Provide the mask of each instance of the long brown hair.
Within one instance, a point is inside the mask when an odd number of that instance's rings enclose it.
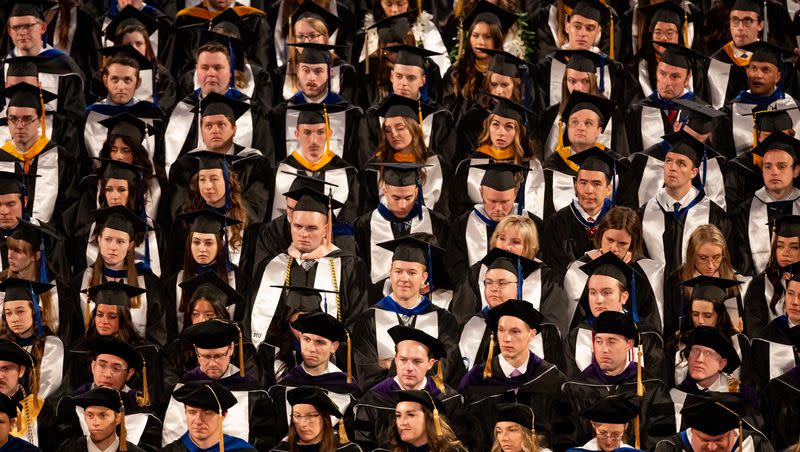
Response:
[[[539,444],[540,441],[537,434],[534,438],[530,429],[522,425],[518,424],[522,433],[522,440],[521,452],[539,452],[540,449]],[[503,452],[502,448],[497,438],[495,436],[494,441],[490,452]]]
[[[522,94],[522,79],[518,77],[511,77],[513,85],[513,91],[510,100],[519,104],[523,103]],[[486,92],[491,92],[491,76],[497,74],[502,75],[489,70],[487,70],[485,74],[481,85],[481,89]],[[484,100],[488,102],[489,96],[480,96]],[[484,108],[488,108],[488,105],[484,104]]]
[[[559,112],[563,112],[569,100],[571,93],[567,86],[567,69],[565,69],[562,79],[561,90],[561,101],[560,105]],[[597,76],[595,72],[586,72],[589,76],[590,80],[590,90],[588,94],[601,97],[606,97],[599,89]]]
[[[499,25],[477,21],[473,23],[464,39],[464,48],[461,58],[454,64],[454,68],[451,74],[451,81],[453,85],[453,91],[457,97],[475,103],[479,89],[478,83],[482,75],[478,67],[478,61],[473,50],[469,44],[469,37],[478,23],[485,23],[488,25],[493,42],[493,49],[502,49],[504,37],[503,32]]]
[[[104,263],[102,255],[100,252],[100,242],[98,238],[106,227],[102,225],[97,227],[94,235],[91,239],[98,248],[98,254],[97,258],[90,268],[91,274],[88,283],[87,288],[94,287],[102,282],[102,270]],[[130,237],[131,241],[131,245],[128,250],[125,259],[126,275],[126,284],[134,287],[139,288],[138,278],[139,274],[136,267],[135,256],[135,248],[138,243],[141,243],[141,239],[137,237]],[[130,308],[139,308],[141,304],[140,296],[136,296],[130,300]]]
[[[770,247],[769,259],[765,268],[765,280],[767,280],[773,285],[773,293],[772,297],[769,301],[769,306],[770,312],[774,315],[778,315],[777,309],[777,305],[783,297],[785,290],[784,286],[781,282],[784,273],[778,262],[776,255],[777,249],[777,234],[773,234]]]
[[[40,303],[43,328],[46,325],[50,331],[56,331],[56,320],[54,312],[51,290],[38,295]],[[13,251],[31,256],[35,255],[40,250],[34,250],[31,244],[23,240],[16,239],[12,237],[7,237],[7,250]],[[4,281],[10,277],[19,278],[18,274],[9,268],[5,268],[0,274],[0,281]],[[41,257],[35,259],[34,272],[36,278],[39,278],[39,265]]]
[[[525,149],[523,145],[527,140],[525,127],[518,121],[514,119],[515,127],[515,136],[513,141],[514,155],[514,163],[518,164],[522,163],[525,156]],[[490,135],[490,129],[491,123],[497,115],[491,112],[483,122],[483,128],[478,140],[477,146],[480,147],[484,145],[492,145]]]
[[[637,212],[627,207],[618,206],[609,210],[600,223],[593,239],[594,245],[596,249],[600,249],[602,245],[602,239],[605,232],[609,230],[623,230],[631,236],[631,242],[629,248],[631,255],[631,264],[642,257],[643,244],[641,223]]]
[[[41,361],[43,356],[43,352],[47,336],[52,335],[52,332],[48,326],[43,323],[42,328],[44,333],[40,336],[37,335],[35,313],[33,305],[33,301],[28,300],[28,304],[27,305],[31,312],[33,335],[34,339],[30,353],[37,367],[41,366]],[[0,322],[0,338],[2,338],[12,342],[16,342],[18,336],[12,331],[8,325],[5,314],[3,311]]]
[[[723,256],[718,269],[719,277],[725,279],[736,279],[736,275],[732,265],[730,255],[725,238],[721,231],[714,224],[708,224],[697,227],[691,234],[687,245],[686,258],[684,263],[680,268],[680,274],[681,281],[686,281],[694,277],[695,267],[695,261],[697,258],[697,249],[702,245],[708,243],[721,247]],[[728,289],[728,297],[735,297],[739,295],[739,289],[736,287]],[[688,298],[691,294],[691,288],[686,287],[683,294]]]
[[[456,436],[449,424],[442,415],[440,417],[441,437],[437,433],[436,426],[433,417],[432,411],[425,406],[420,404],[425,420],[425,429],[428,440],[427,444],[430,452],[440,452],[459,451],[466,450]],[[389,438],[390,452],[408,452],[398,432],[396,422],[393,422],[390,427],[387,433]]]
[[[140,33],[143,37],[145,41],[145,57],[150,61],[156,61],[156,57],[150,41],[150,37],[148,29],[138,22],[132,21],[130,22],[124,22],[116,31],[114,39],[115,44],[120,45],[124,36],[130,33]]]
[[[319,444],[320,446],[320,452],[335,452],[337,448],[337,444],[332,425],[331,416],[328,414],[321,411],[319,412],[322,424],[321,440]],[[299,451],[298,445],[299,441],[299,436],[296,431],[294,423],[290,415],[290,422],[287,437],[287,441],[289,445],[289,451],[294,452]]]
[[[121,341],[134,345],[138,345],[143,344],[144,340],[135,328],[130,311],[127,307],[120,306],[116,306],[117,310],[119,325],[119,331],[113,336]],[[96,327],[96,317],[97,307],[95,306],[90,317],[86,334],[87,339],[91,343],[100,336]]]
[[[228,171],[228,187],[230,198],[231,207],[227,213],[230,217],[242,223],[230,226],[230,232],[228,238],[229,242],[234,249],[240,248],[242,241],[240,234],[245,230],[249,223],[247,212],[241,193],[241,184],[237,172],[231,169]],[[190,198],[188,207],[183,211],[190,211],[199,210],[205,208],[206,203],[200,194],[198,181],[199,177],[199,171],[192,176],[190,183]]]
[[[414,119],[404,116],[400,116],[403,123],[412,136],[411,151],[415,158],[415,162],[422,163],[434,154],[425,145],[423,132],[418,121]],[[379,134],[379,143],[375,151],[375,157],[381,162],[394,162],[396,152],[389,144],[382,129]]]

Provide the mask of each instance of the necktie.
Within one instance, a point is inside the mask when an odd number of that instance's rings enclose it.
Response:
[[[675,221],[677,221],[679,217],[679,213],[681,206],[682,205],[678,202],[675,202],[673,205],[673,214]]]
[[[317,262],[316,260],[302,260],[301,265],[305,271],[309,271]]]
[[[515,369],[511,372],[510,377],[517,377],[522,375],[522,373],[517,369]]]
[[[595,223],[593,222],[595,221],[593,217],[588,217],[587,220],[587,222],[591,223]]]
[[[674,124],[677,114],[677,110],[673,109],[669,109],[668,112],[667,116],[667,120],[670,125]]]

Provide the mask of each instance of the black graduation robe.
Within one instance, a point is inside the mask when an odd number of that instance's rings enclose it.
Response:
[[[744,315],[742,316],[744,323],[744,333],[753,338],[762,337],[764,331],[769,323],[784,314],[785,310],[784,303],[786,281],[781,279],[780,283],[784,286],[783,293],[775,307],[775,312],[769,307],[775,292],[775,287],[764,271],[758,275],[754,277],[748,287],[743,300],[744,308]]]
[[[726,374],[720,373],[717,380],[707,389],[701,390],[695,380],[687,375],[684,380],[671,389],[669,392],[674,404],[676,416],[676,424],[681,429],[689,428],[680,412],[685,405],[686,400],[689,394],[702,396],[706,392],[710,391],[722,393],[736,393],[738,398],[742,401],[742,418],[747,424],[760,430],[764,429],[764,417],[761,404],[759,400],[759,396],[755,390],[745,384],[739,384],[735,391],[731,391],[730,385],[737,379]]]
[[[614,377],[610,377],[601,370],[595,361],[591,366],[585,369],[580,375],[564,384],[563,389],[565,397],[569,399],[572,405],[574,415],[596,401],[611,394],[635,394],[637,385],[636,370],[636,363],[632,362],[623,373]],[[644,394],[640,417],[640,431],[642,448],[646,450],[652,449],[658,441],[668,437],[676,431],[674,409],[672,401],[663,382],[660,379],[649,377],[646,371],[643,376]],[[573,433],[572,444],[580,444],[595,436],[588,420],[583,419],[575,424],[576,429]],[[633,423],[629,423],[627,433],[629,437],[633,437]]]
[[[392,392],[401,390],[400,385],[391,377],[380,382],[362,396],[354,408],[354,435],[352,439],[366,450],[372,450],[378,447],[388,447],[387,435],[390,428],[396,422],[395,411],[395,403]],[[465,408],[460,394],[454,389],[448,385],[444,385],[444,393],[439,389],[431,378],[427,377],[424,387],[431,395],[441,401],[444,406],[444,412],[440,414],[454,430],[457,438],[466,438],[469,434],[465,421]]]
[[[728,204],[732,206],[737,206],[741,205],[751,197],[759,188],[763,187],[763,180],[761,168],[754,164],[752,153],[745,152],[728,161],[724,178],[725,184],[725,192]]]
[[[521,375],[516,377],[506,377],[500,365],[499,356],[493,357],[491,365],[492,375],[487,378],[483,377],[485,362],[473,367],[461,381],[459,391],[463,394],[467,411],[467,425],[472,433],[466,440],[470,450],[489,450],[493,441],[497,404],[514,402],[528,405],[535,414],[535,425],[537,433],[546,437],[548,445],[554,450],[566,449],[565,435],[569,433],[574,421],[568,418],[570,409],[568,400],[562,392],[562,386],[566,381],[564,375],[552,364],[531,353],[529,358],[527,370]]]
[[[541,254],[545,259],[545,261],[552,269],[560,274],[565,274],[569,264],[594,248],[593,239],[596,228],[607,212],[612,206],[610,200],[606,199],[605,204],[594,218],[594,222],[588,222],[577,209],[577,201],[573,201],[570,205],[561,209],[546,220],[541,234],[540,241],[542,247]]]
[[[62,17],[60,8],[53,8],[46,13],[47,21],[46,36],[48,45],[61,49],[69,55],[86,76],[95,77],[98,72],[99,64],[99,55],[98,50],[100,46],[100,29],[94,19],[80,7],[73,5],[70,9],[70,15],[75,14],[75,21],[71,21],[69,33],[66,42],[62,41],[56,43],[57,34],[56,30],[61,24]],[[91,87],[90,80],[86,80],[84,88],[87,96],[91,95]]]
[[[626,127],[628,134],[628,143],[631,153],[635,155],[639,152],[648,149],[662,141],[661,137],[674,131],[675,123],[679,122],[682,108],[672,101],[661,99],[657,91],[653,91],[650,95],[631,105],[628,109],[626,115]],[[687,91],[681,95],[679,99],[703,102],[693,91]],[[669,113],[674,114],[673,121],[669,121]]]
[[[760,432],[744,429],[744,439],[741,449],[737,439],[734,449],[744,452],[773,452],[775,450],[768,440]],[[692,429],[688,429],[661,440],[655,446],[653,450],[656,452],[692,452],[692,447],[686,434]]]
[[[393,367],[387,370],[379,366],[379,361],[395,357],[395,344],[387,332],[389,328],[401,324],[421,330],[438,339],[444,344],[447,356],[444,360],[444,380],[449,384],[459,381],[465,372],[458,348],[458,324],[451,314],[435,305],[425,296],[418,306],[406,311],[407,319],[402,319],[399,313],[400,306],[388,295],[358,317],[353,323],[351,336],[355,373],[363,388],[369,388],[394,373]]]
[[[796,366],[790,370],[769,382],[764,390],[764,396],[766,403],[765,418],[768,422],[767,429],[773,446],[778,450],[783,450],[795,444],[800,433],[800,425],[789,420],[797,419],[800,408],[800,366]]]
[[[157,29],[149,38],[154,53],[161,67],[169,68],[171,64],[173,47],[175,39],[175,34],[173,30],[175,11],[170,15],[157,3],[162,0],[158,0],[154,2],[144,3],[140,11],[144,15],[155,21],[157,25]],[[98,19],[102,31],[105,32],[105,30],[110,23],[120,12],[117,1],[112,1],[103,6],[103,16]],[[105,48],[113,45],[113,43],[104,38],[102,44]]]
[[[800,364],[800,344],[796,343],[796,339],[790,338],[788,318],[784,315],[776,318],[763,329],[760,336],[752,340],[750,358],[743,366],[742,377],[744,382],[758,389],[763,390],[771,380],[776,378]]]
[[[348,443],[346,444],[337,446],[336,449],[337,452],[362,452],[362,449],[355,443]],[[287,441],[281,441],[278,445],[271,449],[270,452],[289,452],[290,450],[289,445]]]
[[[77,438],[64,443],[57,450],[57,452],[88,452],[88,443],[89,439],[86,435],[82,437]],[[135,444],[129,441],[126,441],[127,452],[143,452],[146,451]]]
[[[154,450],[160,449],[160,440],[161,422],[152,411],[147,408],[126,408],[125,417],[127,440],[129,451]],[[86,443],[88,435],[83,418],[84,409],[75,405],[72,396],[66,396],[59,401],[58,410],[58,416],[57,435],[61,444],[59,450],[74,451],[86,450]]]
[[[46,108],[45,114],[46,128],[46,135],[50,141],[60,145],[74,160],[79,161],[84,158],[79,135],[74,133],[75,124],[74,120],[54,110],[50,110]],[[11,140],[11,135],[7,124],[0,123],[0,141],[4,142]],[[7,112],[4,111],[1,116],[5,118]],[[6,101],[3,98],[2,102]]]
[[[194,444],[187,431],[181,437],[166,445],[160,450],[163,452],[208,452],[220,450],[219,443],[207,449],[201,449]],[[243,439],[226,434],[224,434],[223,439],[224,450],[231,452],[235,451],[246,452],[256,452],[257,449]]]

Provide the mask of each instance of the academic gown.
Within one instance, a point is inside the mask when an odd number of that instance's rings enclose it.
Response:
[[[387,437],[390,427],[395,424],[395,403],[392,392],[401,390],[400,385],[392,378],[387,378],[376,385],[362,396],[354,407],[354,436],[351,438],[366,450],[372,450],[378,447],[388,447]],[[434,397],[441,401],[445,408],[441,414],[454,430],[457,438],[466,438],[470,433],[465,423],[466,417],[465,408],[461,395],[451,387],[445,384],[443,392],[438,388],[432,378],[426,377],[424,389]]]
[[[744,308],[744,315],[742,316],[744,323],[744,333],[753,338],[761,337],[763,332],[769,323],[785,313],[785,287],[786,281],[780,280],[784,287],[783,294],[775,306],[775,313],[769,307],[775,292],[775,288],[764,271],[753,278],[745,294],[743,302]]]
[[[729,387],[729,378],[735,379],[735,377],[731,377],[726,374],[720,373],[717,380],[707,389],[701,390],[697,383],[689,376],[686,376],[684,380],[669,391],[670,396],[673,400],[676,416],[676,424],[681,429],[689,428],[680,413],[689,394],[696,396],[702,396],[705,392],[710,391],[725,393],[736,393],[738,398],[742,401],[743,408],[742,417],[745,422],[758,429],[763,430],[764,426],[764,417],[758,394],[754,389],[744,384],[739,385],[736,391],[731,391]]]
[[[462,160],[469,158],[472,152],[478,148],[478,140],[484,128],[484,122],[492,112],[477,101],[462,114],[455,126],[455,132],[456,138],[455,149],[451,163],[452,167],[457,167]],[[540,124],[538,118],[533,115],[528,115],[528,123],[530,127],[534,127]],[[535,149],[537,157],[540,157],[541,149]],[[528,130],[529,138],[532,133]]]
[[[690,235],[698,226],[706,224],[713,224],[717,226],[725,237],[730,237],[732,232],[730,223],[724,210],[695,188],[691,187],[691,196],[683,198],[689,200],[682,203],[679,213],[675,215],[673,206],[662,205],[664,199],[669,198],[669,202],[675,203],[666,193],[663,188],[638,211],[642,222],[643,238],[647,256],[665,266],[664,270],[665,274],[669,274],[675,270],[683,263]]]
[[[395,344],[387,332],[391,327],[402,324],[421,330],[442,341],[448,356],[444,359],[444,379],[449,385],[457,381],[465,374],[458,347],[458,325],[454,317],[446,311],[433,304],[426,295],[414,309],[404,310],[406,319],[402,318],[400,312],[405,309],[401,307],[388,295],[358,317],[353,323],[351,336],[355,373],[363,388],[369,388],[394,372],[380,367],[379,361],[395,357]]]
[[[98,73],[99,61],[100,36],[101,32],[97,23],[92,16],[77,6],[72,6],[69,11],[71,17],[67,19],[70,23],[66,41],[59,41],[56,30],[61,25],[62,17],[61,8],[52,8],[46,12],[47,21],[46,34],[48,44],[68,54],[85,75],[94,77]],[[89,80],[86,80],[86,94],[89,95]]]
[[[331,91],[337,94],[344,100],[355,105],[358,101],[358,94],[359,78],[355,68],[344,59],[340,58],[336,58],[332,61],[331,68]],[[300,86],[293,86],[291,78],[286,78],[286,72],[287,66],[284,64],[274,70],[271,76],[274,83],[274,88],[276,103],[289,100],[298,90]]]
[[[644,98],[649,97],[657,88],[657,78],[656,73],[659,61],[653,46],[652,41],[644,44],[647,48],[640,51],[638,55],[626,64],[627,71],[634,76],[638,85],[639,95]],[[689,91],[695,93],[700,99],[709,99],[709,93],[708,80],[706,76],[706,64],[700,61],[690,60],[691,85]],[[693,4],[686,2],[687,5],[696,8]],[[696,24],[690,22],[690,27],[694,27]]]
[[[228,368],[231,375],[215,380],[231,391],[237,402],[234,406],[230,408],[223,422],[223,430],[239,438],[247,438],[249,443],[259,450],[267,450],[273,445],[277,443],[282,433],[278,433],[274,426],[276,409],[265,389],[256,384],[254,378],[247,374],[243,378],[239,374],[239,369],[232,365]],[[187,432],[186,417],[183,404],[170,397],[164,416],[161,443],[164,447],[163,451],[183,449],[170,449],[170,443],[181,438],[182,432]],[[198,367],[188,372],[182,379],[182,382],[175,385],[171,393],[188,382],[210,380]]]
[[[455,92],[454,78],[460,71],[457,63],[450,66],[442,77],[441,85],[442,89],[440,97],[440,103],[450,110],[456,123],[457,123],[466,112],[470,108],[478,101],[479,91],[474,94],[475,98],[471,99],[464,98],[460,93]],[[485,73],[477,72],[475,76],[476,80],[474,85],[477,87],[483,86]],[[374,67],[371,61],[370,66],[372,72]]]
[[[282,194],[289,191],[296,177],[296,173],[334,184],[338,187],[326,186],[324,191],[332,193],[335,200],[341,202],[345,206],[332,210],[338,221],[349,223],[359,216],[361,203],[359,199],[360,191],[358,170],[336,154],[323,154],[319,162],[309,167],[310,162],[305,161],[299,150],[293,152],[277,165],[273,184],[275,196],[272,201],[272,207],[267,218],[274,219],[286,213],[286,197]]]
[[[744,440],[741,448],[737,440],[733,447],[738,451],[745,452],[773,452],[775,450],[768,440],[759,432],[748,429],[744,429]],[[693,429],[688,429],[661,440],[655,445],[654,452],[693,452],[687,433]]]
[[[88,440],[89,440],[87,436],[83,436],[83,437],[71,440],[61,445],[57,450],[57,452],[88,452]],[[129,441],[126,441],[127,452],[145,452],[145,449],[140,448],[135,444]]]
[[[129,452],[160,449],[160,440],[161,422],[149,408],[130,408],[126,407],[125,416],[128,450]],[[84,408],[76,406],[71,396],[66,396],[59,402],[58,415],[57,435],[61,443],[59,451],[87,451],[86,444],[89,432],[84,417]]]
[[[800,427],[794,422],[786,422],[786,420],[797,419],[800,408],[800,365],[795,367],[770,381],[764,390],[765,406],[765,418],[768,422],[766,429],[769,433],[772,444],[777,450],[783,450],[795,444],[800,433]]]
[[[51,312],[55,322],[54,328],[51,332],[56,335],[62,342],[68,346],[75,340],[76,336],[83,334],[83,330],[80,326],[80,315],[75,311],[74,306],[73,292],[67,280],[63,280],[59,277],[51,277],[49,283],[55,286],[48,291],[51,301]],[[4,254],[7,253],[5,240],[0,244]],[[5,293],[0,293],[0,300],[5,299]],[[48,260],[50,260],[51,253],[48,249]],[[50,275],[54,275],[51,271]]]
[[[424,180],[421,184],[422,199],[423,205],[448,218],[452,217],[449,205],[453,197],[450,193],[452,187],[448,182],[452,176],[450,164],[443,156],[434,154],[419,163],[428,166],[421,168],[421,172],[424,176]],[[362,203],[365,211],[376,209],[380,203],[385,203],[385,199],[383,194],[382,185],[379,181],[379,170],[369,165],[371,163],[380,163],[378,159],[373,157],[367,163],[361,174],[362,180],[363,199]]]
[[[8,442],[0,448],[0,452],[41,452],[41,449],[29,443],[23,439],[21,439],[11,436],[9,436]]]
[[[368,271],[362,260],[358,257],[341,250],[334,248],[329,254],[319,260],[307,270],[285,252],[268,261],[261,263],[252,281],[250,297],[251,309],[245,319],[250,319],[249,329],[253,344],[257,346],[266,338],[281,333],[289,333],[283,330],[286,326],[282,324],[289,310],[285,303],[285,298],[282,289],[269,286],[282,286],[287,282],[286,271],[290,271],[288,282],[290,286],[311,287],[327,290],[339,290],[340,294],[323,293],[320,308],[324,312],[339,318],[346,324],[351,324],[359,313],[367,309],[366,286]]]
[[[362,449],[355,443],[348,443],[346,444],[337,446],[336,449],[337,452],[362,452]],[[287,441],[281,441],[278,445],[271,449],[270,452],[289,452],[290,450],[289,445]],[[309,447],[308,445],[304,447]]]
[[[751,347],[750,360],[744,364],[742,380],[750,385],[762,390],[766,387],[769,381],[776,378],[800,364],[800,344],[794,343],[789,335],[788,318],[784,315],[776,318],[763,329],[760,336],[752,340]]]
[[[175,36],[173,32],[175,11],[170,15],[157,4],[159,0],[154,2],[144,3],[140,11],[144,15],[155,21],[157,25],[157,29],[149,38],[154,54],[161,65],[166,68],[170,67]],[[105,2],[111,6],[104,5],[104,15],[98,19],[103,32],[114,18],[116,18],[120,11],[117,1]],[[101,44],[105,47],[109,47],[115,44],[104,37]]]
[[[612,205],[607,198],[604,205],[595,217],[593,222],[588,221],[577,208],[577,201],[573,200],[572,203],[547,218],[541,233],[540,242],[542,246],[541,253],[546,259],[546,263],[556,272],[560,274],[565,274],[569,264],[594,248],[593,239],[597,226]]]
[[[571,401],[574,415],[598,400],[611,394],[636,394],[637,382],[636,362],[632,362],[623,373],[612,378],[601,370],[595,361],[575,378],[563,384],[564,397]],[[663,382],[657,378],[653,378],[643,371],[644,394],[640,417],[640,432],[642,449],[651,450],[658,441],[668,437],[676,431],[673,403]],[[576,429],[573,433],[572,444],[582,443],[595,436],[588,420],[582,420],[575,424]],[[627,432],[628,437],[633,437],[633,423],[630,423]]]
[[[72,158],[78,161],[84,158],[79,135],[74,133],[75,124],[74,120],[54,110],[45,110],[46,132],[48,139],[62,147]],[[12,139],[7,122],[7,110],[5,107],[0,115],[0,142],[10,141]]]
[[[749,199],[759,189],[763,186],[763,178],[761,168],[754,164],[752,154],[748,152],[744,152],[728,161],[726,174],[724,178],[725,184],[725,192],[728,204],[732,206],[737,206],[741,205]]]
[[[536,431],[546,437],[553,450],[560,450],[559,446],[566,448],[565,436],[572,429],[571,425],[574,421],[568,418],[570,410],[568,399],[562,395],[562,386],[566,381],[564,375],[552,364],[531,353],[526,371],[515,377],[505,377],[499,362],[499,356],[493,357],[491,365],[492,375],[484,379],[485,362],[473,367],[460,382],[459,391],[463,394],[467,413],[467,425],[472,433],[467,439],[469,450],[489,450],[493,441],[497,404],[514,402],[529,405],[535,414]]]
[[[557,0],[550,1],[532,2],[530,3],[536,6],[532,15],[529,19],[528,23],[534,27],[536,44],[535,50],[535,54],[538,61],[543,61],[556,50],[562,47],[557,38],[558,34],[558,6],[565,8],[564,17],[568,16],[566,10],[568,2],[561,4]],[[599,46],[606,54],[609,48],[610,33],[601,33]],[[615,36],[620,36],[619,21],[615,19]]]
[[[652,35],[649,30],[640,30],[638,19],[641,14],[638,3],[633,3],[628,10],[621,14],[619,21],[619,33],[618,44],[615,50],[617,59],[627,66],[637,61],[636,57],[647,52],[653,53],[651,43],[643,39],[643,45],[639,47],[639,41],[642,36],[652,39]],[[690,43],[689,47],[705,55],[705,21],[703,5],[699,5],[695,2],[683,0],[676,3],[686,12],[688,19],[688,25],[685,35],[682,26],[679,31],[682,41]],[[651,86],[655,86],[655,78],[650,78],[653,82]],[[648,27],[652,28],[654,24],[650,23]]]
[[[200,448],[190,439],[188,431],[177,439],[161,448],[161,452],[215,452],[220,450],[219,443],[204,449]],[[223,440],[224,450],[231,452],[235,451],[246,452],[256,452],[257,449],[247,442],[242,439],[224,433]]]
[[[23,160],[6,149],[13,149],[17,152],[11,144],[0,151],[0,171],[4,171],[21,174],[36,175],[27,182],[28,200],[25,210],[29,218],[34,218],[53,227],[58,231],[62,231],[64,222],[63,213],[77,201],[77,175],[74,170],[76,166],[74,159],[59,146],[49,140],[42,150],[31,160],[29,170],[25,170]]]
[[[561,104],[557,103],[544,109],[539,118],[537,136],[545,159],[549,157],[555,152],[558,142],[558,132],[562,132],[562,142],[565,146],[569,143],[566,124],[561,123]],[[635,150],[630,149],[628,141],[624,111],[618,107],[615,107],[609,120],[598,139],[598,143],[615,150],[619,155],[626,156]]]
[[[650,95],[631,105],[628,109],[626,115],[626,127],[628,134],[628,144],[633,155],[656,145],[662,141],[661,137],[674,131],[675,124],[680,121],[682,107],[670,100],[661,99],[657,91],[653,91]],[[703,101],[692,91],[686,91],[678,98],[684,100]],[[672,122],[668,116],[673,115]]]
[[[25,393],[21,388],[10,398],[23,407],[18,411],[17,424],[16,428],[11,430],[9,438],[10,442],[4,446],[0,447],[0,451],[40,451],[54,450],[57,445],[57,438],[51,433],[53,425],[57,422],[55,409],[58,397],[39,398],[39,405],[34,404],[34,397],[25,390]],[[12,445],[11,441],[15,437],[23,441]]]
[[[681,340],[681,336],[676,334],[666,339],[665,353],[667,361],[667,367],[668,371],[666,380],[664,380],[668,387],[673,387],[679,382],[683,381],[686,377],[688,373],[688,360],[681,355],[686,345]],[[749,363],[751,359],[751,343],[749,338],[745,334],[737,333],[729,338],[732,345],[737,355],[742,363]],[[744,381],[744,384],[752,387],[747,373],[750,366],[746,364],[735,369],[730,374],[731,376]]]

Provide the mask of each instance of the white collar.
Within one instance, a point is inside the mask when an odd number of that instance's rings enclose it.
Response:
[[[419,386],[415,388],[412,388],[412,390],[424,390],[425,387],[427,383],[427,377],[425,377]],[[398,385],[403,390],[405,390],[400,383],[398,378],[396,375],[393,379]]]
[[[788,315],[787,316],[787,321],[789,328],[791,328],[798,325],[799,324],[795,324],[789,320]]]
[[[116,452],[120,445],[120,439],[115,433],[115,439],[106,449],[101,449],[95,445],[91,438],[87,434],[87,452]]]
[[[732,42],[731,41],[731,45],[734,56],[738,58],[745,58],[744,55],[752,56],[752,52],[748,52],[739,48]]]
[[[704,391],[706,390],[716,392],[728,392],[728,379],[724,373],[720,372],[716,381],[712,385],[707,388],[705,388],[696,383],[695,384],[699,390]]]
[[[787,196],[782,199],[776,199],[771,196],[764,186],[756,192],[757,197],[764,203],[784,201],[793,201],[800,197],[800,189],[794,187],[791,192]]]
[[[303,92],[301,91],[303,97],[307,103],[320,103],[326,98],[328,94],[328,93],[327,89],[318,97],[313,99],[309,97]]]
[[[233,364],[229,364],[228,368],[224,374],[219,377],[219,379],[222,379],[233,375],[239,372],[239,368]]]
[[[676,201],[668,193],[667,195],[666,189],[662,187],[659,190],[657,196],[657,200],[662,206],[669,210],[672,210],[673,206]],[[699,191],[693,186],[691,186],[688,192],[679,200],[677,200],[681,207],[682,208],[686,206],[698,195]]]
[[[602,205],[601,207],[596,214],[592,215],[588,214],[580,205],[578,201],[577,197],[573,199],[573,205],[578,212],[583,218],[583,219],[588,221],[588,218],[591,217],[596,221],[597,221],[598,217],[602,211]]]
[[[516,368],[505,359],[502,354],[498,355],[498,358],[501,369],[506,377],[510,379],[512,371],[517,370],[523,374],[527,371],[530,359],[530,353],[528,353],[525,360],[522,365]]]
[[[328,365],[326,367],[325,371],[321,374],[319,375],[324,375],[338,372],[342,371],[335,365],[332,362],[328,361]],[[304,364],[302,361],[301,366],[301,367],[307,374],[312,375],[308,370],[308,369]]]
[[[593,451],[598,451],[600,450],[598,446],[597,445],[597,440],[596,438],[592,438],[591,440],[584,444],[581,448],[582,449]],[[620,448],[633,448],[633,447],[625,443],[621,443]]]

